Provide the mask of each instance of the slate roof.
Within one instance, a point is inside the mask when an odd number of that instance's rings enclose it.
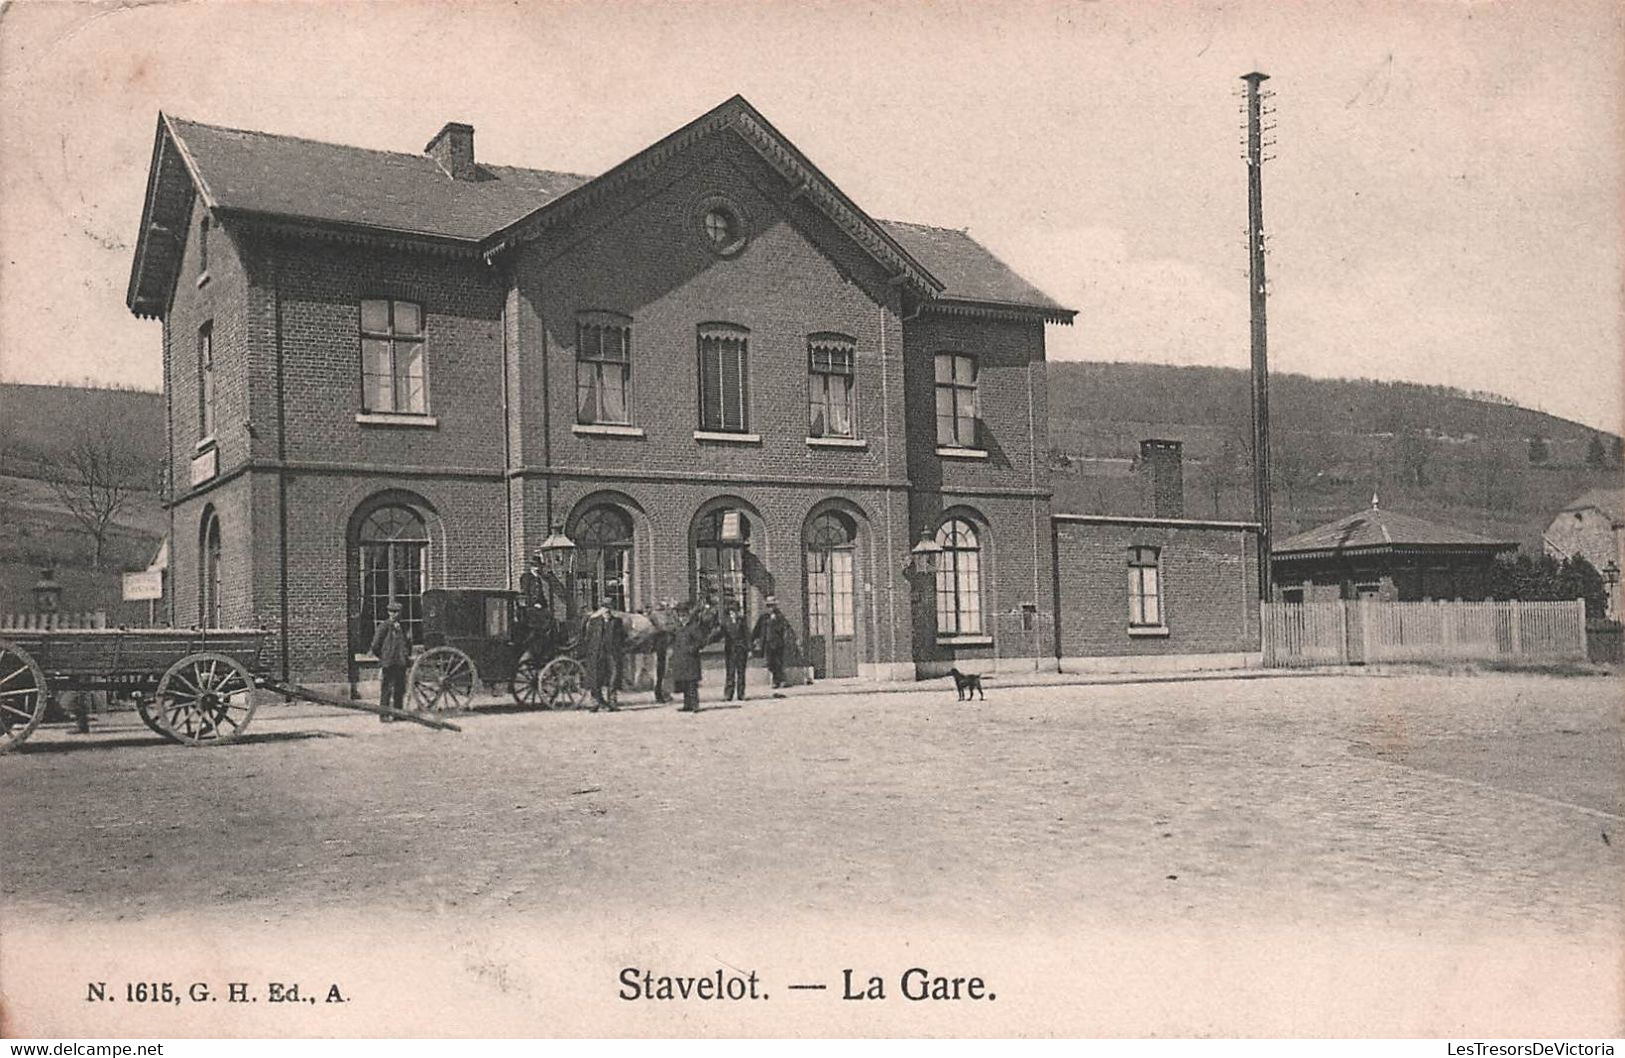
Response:
[[[255,131],[228,128],[172,117],[165,118],[192,173],[202,186],[204,197],[216,210],[476,244],[596,178],[587,175],[480,163],[478,181],[454,181],[427,155],[382,151]],[[1046,311],[1064,319],[1072,315],[963,231],[894,221],[878,221],[879,227],[943,285],[941,299]]]
[[[1625,525],[1625,490],[1602,488],[1596,488],[1587,491],[1563,509],[1564,512],[1572,512],[1592,508],[1596,509],[1607,515],[1614,526]]]
[[[944,284],[943,298],[1032,307],[1044,307],[1065,311],[1061,306],[1016,273],[997,257],[963,231],[897,221],[881,220],[880,225],[914,257]]]
[[[1385,550],[1402,551],[1448,549],[1513,550],[1517,543],[1495,541],[1461,530],[1391,511],[1371,508],[1324,525],[1305,530],[1274,545],[1271,553],[1278,557],[1305,557],[1312,555],[1354,552],[1368,553]]]

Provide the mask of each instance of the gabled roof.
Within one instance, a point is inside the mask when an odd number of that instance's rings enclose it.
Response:
[[[476,181],[453,180],[427,155],[373,150],[206,124],[165,115],[159,117],[145,209],[127,299],[137,316],[164,313],[194,193],[219,216],[331,237],[376,238],[453,253],[494,255],[659,165],[668,156],[720,128],[733,128],[796,188],[793,193],[812,201],[899,281],[928,301],[980,307],[1066,323],[1076,314],[1060,306],[961,231],[871,219],[740,96],[736,96],[600,176],[481,164]]]
[[[1373,507],[1330,523],[1303,531],[1274,545],[1271,554],[1278,558],[1304,558],[1354,553],[1369,554],[1387,551],[1468,550],[1502,551],[1516,549],[1517,543],[1495,541],[1451,527],[1444,526],[1415,517]]]
[[[207,199],[216,210],[334,222],[395,232],[477,241],[591,179],[583,175],[480,164],[477,180],[454,180],[429,156],[371,150],[258,132],[223,128],[172,117],[168,121],[203,182]]]
[[[1584,493],[1571,503],[1564,507],[1562,513],[1569,513],[1591,509],[1595,509],[1607,516],[1614,527],[1625,525],[1625,489],[1594,488]]]

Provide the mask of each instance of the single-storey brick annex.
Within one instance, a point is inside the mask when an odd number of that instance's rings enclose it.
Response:
[[[163,320],[174,623],[275,628],[282,672],[309,681],[365,678],[369,637],[388,600],[401,599],[415,633],[426,587],[513,587],[526,558],[557,527],[578,544],[573,579],[554,599],[561,613],[607,594],[628,610],[720,590],[755,612],[776,594],[818,676],[905,679],[961,668],[1055,667],[1058,658],[1254,654],[1258,644],[1253,526],[1132,513],[1052,518],[1046,451],[1045,327],[1075,317],[961,231],[872,219],[744,99],[736,96],[598,177],[492,165],[476,158],[472,127],[448,123],[419,155],[368,150],[159,117],[127,303],[136,315]],[[920,573],[910,551],[925,536],[942,547],[934,574]]]

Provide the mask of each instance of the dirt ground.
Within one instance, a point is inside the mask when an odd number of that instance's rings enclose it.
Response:
[[[351,715],[281,717],[263,709],[242,744],[201,750],[164,745],[139,728],[80,736],[50,730],[0,762],[4,832],[0,887],[4,920],[82,931],[198,916],[298,931],[314,919],[380,920],[406,907],[420,926],[589,916],[601,923],[865,922],[1012,937],[1092,923],[1117,931],[1186,929],[1212,943],[1215,930],[1267,928],[1310,939],[1375,929],[1402,939],[1532,937],[1598,958],[1621,952],[1625,835],[1620,684],[1613,679],[1496,675],[1320,678],[991,689],[986,703],[958,704],[950,691],[714,703],[697,717],[650,705],[610,714],[499,713],[464,717],[461,735]],[[1614,991],[1582,998],[1608,1022],[1621,1001]]]

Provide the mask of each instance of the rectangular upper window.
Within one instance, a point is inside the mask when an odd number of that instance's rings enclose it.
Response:
[[[212,344],[212,321],[203,324],[198,331],[197,348],[197,376],[200,438],[210,438],[214,437],[215,421],[215,377]]]
[[[631,318],[617,314],[593,311],[581,313],[577,318],[576,345],[577,423],[583,425],[631,425]]]
[[[421,306],[412,302],[369,298],[360,302],[360,333],[364,412],[426,415],[428,411],[424,323]]]
[[[1160,551],[1157,547],[1139,546],[1129,548],[1129,577],[1130,627],[1159,627],[1163,625],[1162,587],[1160,573]]]
[[[200,218],[198,236],[198,271],[200,275],[207,275],[209,267],[208,250],[211,223],[209,217],[206,213]]]
[[[855,437],[855,340],[841,335],[820,334],[809,336],[809,436],[847,438]]]
[[[746,433],[749,429],[748,372],[748,329],[731,324],[712,323],[701,325],[698,332],[700,402],[700,427],[701,431]]]
[[[940,352],[935,356],[935,379],[937,442],[938,446],[972,448],[978,447],[977,412],[977,365],[974,357],[964,353]]]

